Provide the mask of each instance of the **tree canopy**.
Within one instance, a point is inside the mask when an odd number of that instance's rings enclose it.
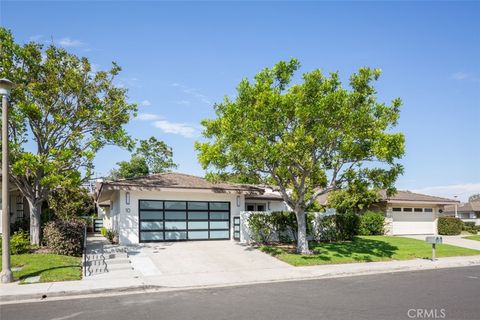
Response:
[[[109,71],[94,71],[90,62],[86,57],[79,57],[53,44],[46,46],[40,43],[30,42],[22,45],[15,43],[12,33],[4,28],[0,28],[0,77],[5,77],[13,81],[17,86],[11,91],[10,102],[11,108],[9,136],[11,154],[11,177],[28,201],[30,209],[30,229],[31,243],[39,244],[40,230],[39,218],[42,204],[47,198],[52,189],[64,185],[80,184],[82,178],[89,177],[93,167],[93,160],[97,151],[107,145],[132,146],[132,141],[123,127],[136,112],[136,105],[127,101],[127,89],[115,85],[114,81],[121,69],[114,61]]]
[[[402,133],[392,132],[399,118],[401,101],[398,97],[389,104],[377,101],[374,83],[379,79],[381,71],[377,69],[361,68],[349,78],[349,87],[343,87],[338,71],[326,75],[317,69],[303,74],[299,83],[292,85],[292,80],[301,63],[295,59],[278,62],[274,67],[264,69],[256,75],[253,82],[243,79],[237,87],[237,96],[233,98],[225,97],[223,102],[214,105],[217,118],[203,120],[205,141],[196,143],[200,162],[205,169],[219,173],[233,172],[275,182],[287,204],[295,211],[299,228],[298,233],[297,252],[308,253],[308,243],[306,239],[305,209],[315,201],[317,197],[332,190],[343,189],[353,185],[364,188],[381,188],[391,190],[398,175],[402,173],[403,167],[396,161],[404,155],[404,137]]]
[[[469,202],[480,201],[480,194],[473,194],[475,195],[471,195],[469,198]]]
[[[152,136],[146,140],[138,140],[138,146],[134,151],[130,160],[128,161],[117,162],[118,168],[111,171],[109,179],[133,178],[136,177],[165,172],[178,167],[173,161],[173,150],[165,143]]]

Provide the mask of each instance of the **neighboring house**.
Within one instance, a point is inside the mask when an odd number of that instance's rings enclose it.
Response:
[[[104,226],[118,232],[120,244],[135,244],[145,242],[153,242],[183,240],[199,240],[240,239],[240,212],[245,211],[279,211],[288,209],[279,194],[267,187],[243,184],[223,183],[212,183],[200,177],[179,173],[163,173],[143,177],[113,181],[102,182],[97,185],[97,204],[100,209],[98,214],[103,216]]]
[[[449,206],[445,208],[445,212],[449,215],[458,217],[465,222],[473,222],[477,225],[480,225],[480,200],[470,202],[466,203],[455,206],[456,205]]]
[[[372,209],[384,212],[386,220],[385,233],[389,235],[404,235],[427,234],[437,234],[437,220],[439,216],[445,215],[445,207],[459,202],[455,200],[405,191],[399,191],[393,196],[387,196],[385,191],[380,191],[380,199],[378,203],[372,205]],[[326,205],[326,195],[318,199],[321,204]]]
[[[10,200],[9,204],[10,204],[9,208],[10,214],[10,223],[12,224],[21,219],[29,218],[29,210],[28,203],[16,186],[12,183],[10,183],[10,192],[9,196]],[[2,232],[2,220],[1,218],[3,214],[2,209],[2,188],[0,184],[0,235]],[[1,173],[0,176],[1,179]]]

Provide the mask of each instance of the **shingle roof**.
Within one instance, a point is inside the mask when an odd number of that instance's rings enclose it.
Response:
[[[217,192],[228,191],[232,191],[258,193],[263,193],[263,189],[252,185],[227,183],[213,183],[208,181],[201,177],[180,173],[168,172],[141,177],[103,182],[98,189],[100,191],[101,189],[112,190],[127,189],[148,190],[152,190],[164,188],[191,189],[209,189]]]
[[[407,201],[430,202],[443,202],[458,203],[458,201],[446,198],[416,193],[409,191],[397,191],[396,195],[391,196],[387,196],[385,190],[380,190],[381,200],[392,201],[392,200],[399,201]]]
[[[457,206],[457,212],[468,212],[479,211],[480,213],[480,201],[473,201],[475,202],[471,202],[467,203]],[[455,212],[455,207],[454,205],[450,205],[445,207],[445,212]]]
[[[458,203],[458,201],[446,198],[416,193],[409,191],[405,191],[397,190],[396,194],[392,196],[387,196],[386,190],[379,190],[380,201],[395,201],[418,202],[441,203]],[[328,194],[325,194],[317,197],[317,201],[324,206],[327,202]]]

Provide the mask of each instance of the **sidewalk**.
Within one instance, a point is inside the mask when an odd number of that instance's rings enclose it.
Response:
[[[20,285],[16,283],[0,285],[0,300],[3,305],[9,302],[28,300],[39,300],[47,298],[106,293],[112,294],[124,292],[147,291],[151,290],[160,291],[168,291],[186,289],[242,285],[280,281],[288,281],[352,276],[394,272],[424,270],[480,265],[480,256],[470,256],[468,257],[458,257],[440,258],[436,261],[420,259],[401,261],[397,261],[362,263],[300,267],[257,270],[253,271],[209,272],[190,274],[164,275],[147,276],[130,274],[123,278],[107,279],[109,278],[88,280]]]

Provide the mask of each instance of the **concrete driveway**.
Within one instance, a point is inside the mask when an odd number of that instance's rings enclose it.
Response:
[[[442,236],[443,243],[460,247],[468,248],[471,249],[480,250],[480,241],[478,241],[466,239],[461,236]],[[427,235],[414,235],[410,236],[407,236],[407,237],[416,239],[424,241]]]
[[[183,279],[191,279],[193,274],[197,279],[209,280],[204,278],[214,277],[217,281],[220,277],[226,277],[230,281],[245,274],[281,273],[296,268],[277,259],[252,248],[232,241],[204,241],[157,243],[147,244],[136,248],[129,253],[133,268],[140,273],[151,282],[157,279],[164,285],[168,282],[177,283]]]

